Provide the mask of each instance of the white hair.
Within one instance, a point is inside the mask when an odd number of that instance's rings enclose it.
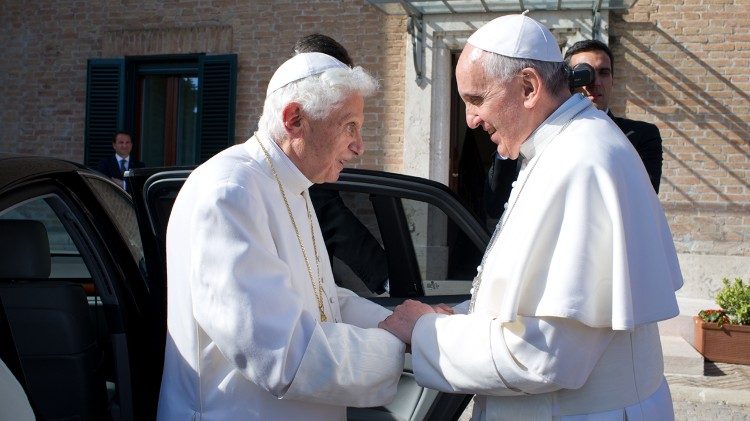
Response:
[[[514,76],[524,68],[533,68],[539,73],[546,87],[551,93],[555,93],[562,89],[568,89],[568,84],[564,62],[551,62],[528,59],[507,57],[502,55],[484,51],[478,48],[472,51],[471,58],[480,62],[488,76],[496,78],[501,82],[505,82]]]
[[[306,114],[312,119],[321,120],[326,118],[338,103],[342,102],[350,95],[354,93],[367,97],[373,94],[378,88],[378,82],[361,67],[357,66],[353,68],[335,68],[329,69],[320,74],[308,77],[291,83],[278,89],[267,96],[265,100],[263,112],[258,123],[258,130],[267,134],[277,142],[284,137],[285,131],[281,113],[284,107],[291,102],[299,103]]]

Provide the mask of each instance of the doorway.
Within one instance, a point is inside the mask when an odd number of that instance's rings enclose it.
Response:
[[[450,159],[450,177],[449,188],[462,198],[468,209],[486,226],[493,226],[491,219],[487,217],[485,194],[488,173],[496,146],[490,139],[489,135],[481,128],[471,129],[466,125],[465,106],[458,93],[455,75],[456,65],[461,51],[452,51],[451,56],[451,100]]]
[[[136,129],[139,139],[141,158],[148,166],[163,166],[188,165],[196,162],[198,153],[197,134],[198,96],[198,77],[193,75],[165,74],[146,74],[138,76],[136,98]]]

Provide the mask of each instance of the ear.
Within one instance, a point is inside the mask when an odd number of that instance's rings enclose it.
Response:
[[[542,86],[542,79],[540,74],[533,68],[524,68],[521,72],[521,80],[523,91],[524,101],[524,105],[528,110],[534,107],[540,99]]]
[[[303,118],[301,104],[294,102],[289,102],[282,110],[281,116],[285,130],[290,138],[295,138],[302,137],[302,122]]]

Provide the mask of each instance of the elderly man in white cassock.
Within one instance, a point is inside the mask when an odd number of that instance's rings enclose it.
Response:
[[[475,393],[473,420],[668,420],[674,417],[670,393],[665,378],[657,322],[678,315],[675,292],[683,283],[670,231],[661,207],[637,152],[616,125],[581,94],[570,95],[558,43],[546,27],[524,15],[499,17],[477,30],[468,40],[456,67],[457,88],[466,105],[467,126],[486,129],[501,156],[523,159],[520,174],[476,276],[466,314],[436,314],[430,306],[407,300],[381,325],[411,344],[413,368],[417,381],[424,386],[448,392]]]
[[[282,64],[271,79],[257,133],[244,143],[225,149],[192,172],[175,200],[167,231],[168,309],[168,336],[158,414],[160,420],[344,420],[347,406],[371,407],[386,404],[394,398],[404,361],[404,342],[376,325],[391,312],[335,285],[323,238],[307,190],[314,183],[336,181],[345,163],[361,154],[364,99],[376,90],[376,81],[360,67],[351,68],[323,53],[302,53]]]

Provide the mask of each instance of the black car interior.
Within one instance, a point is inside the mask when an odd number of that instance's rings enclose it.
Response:
[[[163,358],[166,276],[165,236],[171,207],[190,170],[141,169],[129,180],[136,191],[142,192],[132,198],[123,194],[115,185],[97,176],[86,176],[85,181],[69,175],[56,186],[4,193],[0,215],[0,357],[25,390],[37,419],[49,420],[152,419],[156,411]],[[444,188],[407,177],[350,170],[335,184],[317,185],[313,188],[336,190],[382,245],[386,254],[391,291],[385,295],[362,295],[389,308],[412,296],[429,303],[464,301],[470,278],[449,277],[454,265],[430,265],[430,271],[421,266],[434,251],[449,253],[450,243],[425,244],[428,226],[416,226],[414,220],[436,210],[444,212],[430,227],[437,242],[450,236],[451,223],[464,229],[476,248],[487,242],[486,233]],[[466,405],[471,396],[443,394],[417,385],[408,360],[394,401],[386,406],[371,408],[348,408],[348,420],[417,420],[455,419]],[[366,288],[359,277],[333,271],[337,282],[353,291],[355,286]],[[445,263],[444,254],[435,255]],[[436,279],[442,288],[435,288]]]
[[[103,353],[99,347],[87,297],[81,284],[50,279],[51,257],[46,228],[41,222],[30,220],[7,220],[0,220],[0,296],[12,337],[9,343],[14,347],[20,362],[21,378],[25,383],[29,399],[39,419],[52,420],[97,420],[107,417],[107,396],[103,368]]]

